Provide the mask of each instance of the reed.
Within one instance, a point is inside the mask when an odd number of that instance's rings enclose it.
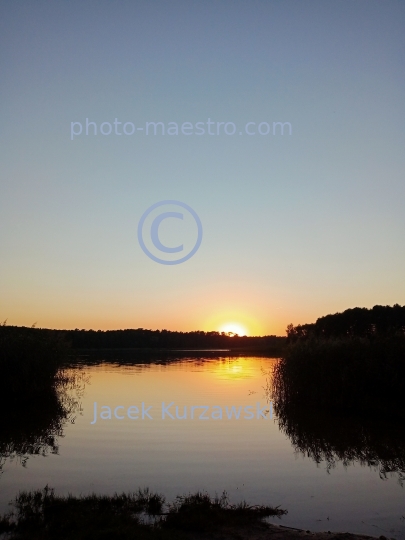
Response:
[[[44,331],[33,328],[6,327],[4,323],[0,328],[0,396],[4,399],[8,400],[20,395],[27,397],[37,395],[51,387],[56,381],[59,368],[67,357],[68,347],[59,334]]]
[[[376,416],[405,417],[405,403],[403,397],[405,393],[405,336],[399,335],[377,339],[355,337],[326,339],[315,337],[299,340],[289,344],[282,359],[275,366],[272,386],[275,406],[315,407],[342,413],[372,415]]]

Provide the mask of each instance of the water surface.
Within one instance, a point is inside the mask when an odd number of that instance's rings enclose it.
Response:
[[[8,502],[22,489],[37,489],[49,484],[60,494],[110,493],[135,490],[144,486],[165,494],[168,499],[190,491],[205,490],[212,494],[226,490],[234,503],[244,498],[252,504],[279,505],[290,513],[277,522],[289,526],[317,530],[346,531],[405,539],[405,498],[401,480],[401,469],[405,455],[402,426],[365,426],[359,439],[357,425],[338,419],[319,420],[311,413],[306,422],[292,418],[280,425],[279,418],[272,417],[267,388],[272,367],[277,359],[250,357],[222,358],[207,357],[137,363],[105,361],[90,365],[80,364],[70,368],[69,373],[76,376],[76,383],[63,396],[64,403],[70,411],[66,419],[51,402],[46,410],[21,410],[12,430],[1,434],[0,449],[2,472],[0,476],[0,511],[5,512]],[[127,411],[130,406],[139,407],[139,419],[128,418]],[[166,414],[162,419],[162,402],[173,403],[169,410],[175,419]],[[112,420],[99,418],[104,406],[112,410]],[[239,419],[226,417],[232,406],[241,411]],[[190,418],[192,406],[208,405],[208,410],[194,409],[194,419]],[[142,402],[152,418],[141,418]],[[211,414],[222,410],[223,419],[213,419]],[[97,403],[98,419],[94,424],[94,402]],[[176,404],[179,416],[188,415],[185,419],[176,418]],[[131,409],[131,415],[136,417],[136,409]],[[201,412],[209,419],[199,419]]]

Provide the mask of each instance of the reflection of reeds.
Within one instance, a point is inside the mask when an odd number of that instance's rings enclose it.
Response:
[[[0,415],[0,473],[7,460],[18,460],[24,467],[30,455],[40,455],[45,457],[49,454],[57,454],[59,450],[58,439],[63,436],[63,427],[68,422],[74,422],[77,414],[83,414],[80,399],[87,379],[83,372],[71,373],[60,369],[55,378],[55,383],[49,386],[33,399],[32,396],[17,395],[9,404],[7,415]]]
[[[57,335],[31,329],[8,328],[3,325],[0,329],[0,406],[4,411],[7,407],[7,414],[0,416],[0,473],[6,460],[18,459],[24,466],[30,454],[46,456],[50,453],[58,454],[58,438],[62,436],[63,425],[69,421],[74,422],[76,414],[81,414],[80,398],[87,380],[82,371],[64,370],[61,366],[66,357],[67,346]]]
[[[62,435],[62,427],[77,406],[67,394],[68,376],[59,369],[68,348],[56,335],[39,332],[35,329],[8,327],[0,325],[0,406],[2,410],[7,409],[7,414],[0,416],[0,472],[6,459],[19,459],[24,466],[29,455],[45,455],[58,452],[57,438]]]
[[[244,502],[237,505],[230,505],[226,493],[213,499],[205,493],[177,497],[173,504],[168,505],[168,512],[163,512],[165,499],[162,495],[151,493],[148,489],[140,490],[136,493],[107,496],[93,495],[77,497],[70,495],[66,497],[56,496],[53,489],[46,486],[43,490],[20,493],[13,503],[14,511],[0,519],[0,532],[10,532],[21,540],[37,538],[45,539],[73,540],[89,538],[96,539],[118,538],[122,540],[163,540],[188,538],[187,532],[217,531],[222,528],[233,529],[234,536],[243,527],[258,523],[262,517],[283,515],[287,511],[266,506],[249,506]],[[141,514],[156,518],[147,525]]]
[[[405,403],[403,397],[405,393],[405,337],[399,336],[377,340],[371,340],[363,338],[329,339],[312,338],[307,340],[300,340],[288,346],[283,357],[277,364],[274,371],[273,386],[279,401],[306,407],[311,406],[334,411],[380,416],[387,415],[405,417]]]
[[[361,465],[370,467],[378,471],[380,478],[385,479],[390,475],[394,475],[402,486],[405,481],[405,435],[402,421],[395,422],[342,416],[311,408],[301,408],[282,403],[274,396],[274,408],[280,429],[290,438],[292,444],[296,451],[312,459],[318,464],[325,462],[328,473],[339,461],[345,466],[357,463]]]
[[[405,383],[405,340],[402,336],[383,340],[373,340],[357,338],[328,340],[316,338],[298,341],[288,346],[284,357],[277,362],[265,388],[267,398],[273,400],[274,411],[281,430],[288,435],[295,449],[319,463],[325,461],[329,471],[339,460],[345,465],[356,462],[376,468],[383,479],[390,473],[396,473],[401,484],[405,481],[405,436],[403,431]]]

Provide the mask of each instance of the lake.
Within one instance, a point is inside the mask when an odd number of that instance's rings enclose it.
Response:
[[[263,357],[216,357],[213,353],[203,358],[162,359],[129,361],[98,358],[99,362],[76,362],[66,371],[73,381],[65,385],[59,400],[70,412],[64,417],[56,403],[44,409],[24,410],[13,416],[14,412],[3,411],[3,415],[11,414],[12,426],[0,435],[0,512],[5,512],[11,499],[22,489],[38,489],[48,485],[55,488],[58,494],[105,493],[132,491],[145,486],[162,493],[170,500],[179,494],[204,490],[213,495],[227,490],[232,503],[245,499],[251,504],[279,505],[289,513],[275,522],[287,526],[319,531],[345,531],[405,539],[405,496],[401,481],[404,477],[404,428],[386,421],[358,425],[346,419],[317,417],[317,411],[307,412],[307,420],[295,419],[282,423],[274,414],[268,391],[272,368],[277,360]]]

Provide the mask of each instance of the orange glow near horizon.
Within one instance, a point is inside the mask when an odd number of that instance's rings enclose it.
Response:
[[[234,310],[226,310],[220,311],[214,315],[209,316],[208,320],[203,325],[203,330],[208,331],[216,330],[220,332],[229,332],[243,336],[252,336],[263,335],[265,330],[256,317],[253,316],[242,309],[238,310],[232,309]]]
[[[238,323],[230,322],[232,323],[227,323],[221,326],[219,330],[221,332],[236,334],[240,336],[244,336],[249,334],[248,330],[242,325]]]
[[[163,330],[187,332],[196,331],[212,332],[211,331],[236,333],[240,336],[284,335],[284,329],[293,319],[276,308],[273,314],[267,314],[262,308],[243,304],[235,306],[224,307],[225,302],[205,301],[196,309],[190,309],[190,306],[181,304],[174,306],[169,303],[162,304],[159,309],[156,305],[138,306],[122,309],[119,304],[111,311],[107,313],[105,305],[84,305],[79,303],[73,306],[68,302],[60,304],[64,307],[54,305],[53,297],[51,306],[44,304],[37,311],[30,306],[23,310],[15,308],[4,313],[1,321],[8,318],[7,325],[24,326],[31,326],[36,322],[36,327],[64,330],[72,330],[76,328],[87,330],[112,330],[144,328],[150,330]],[[309,317],[302,317],[303,321],[308,322]],[[78,307],[84,308],[78,312]]]

